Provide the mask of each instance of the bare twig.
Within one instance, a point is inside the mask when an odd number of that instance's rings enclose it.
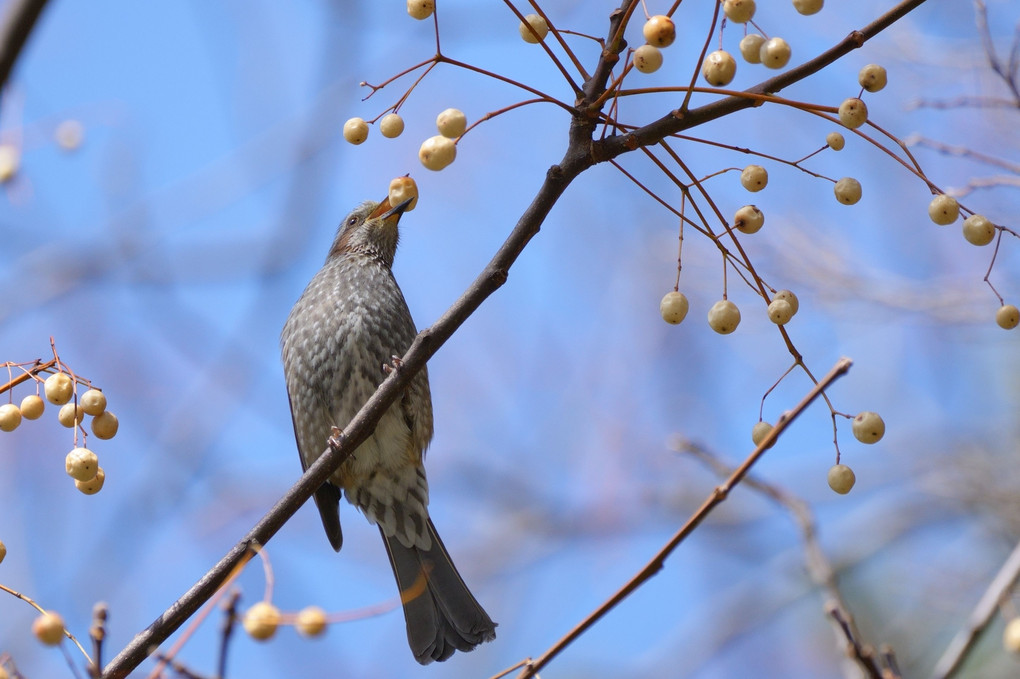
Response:
[[[701,107],[687,111],[677,109],[659,119],[628,134],[617,135],[596,143],[593,152],[599,162],[611,159],[637,147],[655,144],[665,137],[756,105],[756,99],[749,97],[732,96],[721,99]],[[852,32],[835,46],[801,65],[784,72],[747,90],[750,94],[766,94],[775,93],[819,71],[867,42],[907,14],[923,4],[927,0],[904,0],[864,28]]]
[[[775,485],[749,475],[744,481],[745,485],[759,492],[785,508],[791,515],[799,526],[804,544],[806,570],[814,583],[824,589],[826,597],[826,611],[838,631],[839,637],[846,640],[851,646],[851,653],[860,665],[862,670],[875,679],[893,679],[900,676],[891,647],[883,645],[882,662],[886,665],[885,674],[877,673],[879,669],[873,656],[868,650],[870,646],[860,644],[861,635],[839,587],[836,573],[824,553],[818,540],[817,525],[812,511],[806,502]],[[680,452],[691,454],[710,467],[717,475],[725,477],[732,473],[732,469],[705,448],[691,441],[683,440],[678,443],[677,448]]]
[[[1018,543],[986,590],[968,619],[967,623],[954,637],[936,665],[932,675],[934,679],[947,679],[955,675],[978,639],[990,623],[1000,603],[1009,592],[1020,577],[1020,543]]]
[[[108,605],[104,602],[98,602],[93,608],[93,622],[89,631],[89,635],[93,643],[93,657],[88,665],[88,672],[90,677],[100,677],[102,669],[102,654],[103,644],[106,634],[106,623],[108,615]]]
[[[7,10],[0,24],[0,90],[3,90],[7,83],[11,72],[37,20],[47,4],[46,0],[14,0],[7,4]]]
[[[1020,86],[1017,82],[1017,45],[1016,38],[1011,52],[1008,65],[1004,65],[1000,59],[992,41],[988,20],[987,9],[984,0],[974,0],[977,26],[990,67],[1002,80],[1013,96],[1013,107],[1020,107]]]
[[[237,609],[240,596],[240,591],[235,589],[230,595],[225,603],[218,662],[216,675],[217,679],[225,679],[226,675],[226,668],[230,639],[236,626],[238,615]]]
[[[858,664],[870,679],[885,679],[876,659],[873,647],[868,644],[863,644],[851,626],[851,621],[845,617],[841,609],[833,603],[827,611],[837,624],[847,642],[847,654],[855,659]]]
[[[834,366],[808,393],[792,410],[780,417],[776,425],[764,439],[721,485],[717,486],[685,523],[645,566],[608,599],[535,660],[527,664],[517,678],[524,679],[532,677],[555,657],[623,600],[662,569],[666,558],[704,521],[714,508],[725,500],[732,489],[743,480],[753,465],[759,460],[787,426],[837,379],[848,371],[852,363],[850,359],[842,358]]]
[[[167,652],[159,654],[159,659],[156,666],[148,676],[148,679],[159,679],[164,669],[184,647],[214,609],[219,600],[228,594],[228,587],[240,574],[247,561],[254,556],[255,550],[253,549],[245,553],[229,574],[218,590],[212,593],[204,610],[200,611],[191,621],[190,625]]]

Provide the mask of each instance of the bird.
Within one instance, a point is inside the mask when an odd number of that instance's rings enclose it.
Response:
[[[404,297],[391,271],[399,237],[398,222],[413,199],[392,206],[388,199],[362,202],[341,222],[323,267],[315,274],[289,314],[281,335],[282,358],[295,435],[303,470],[308,468],[326,449],[329,437],[348,424],[407,350],[418,333]],[[385,411],[372,433],[313,495],[331,546],[339,553],[343,542],[339,513],[341,494],[380,530],[401,596],[409,646],[419,664],[446,660],[457,651],[468,651],[495,638],[496,625],[474,597],[454,565],[428,513],[429,491],[423,460],[433,434],[433,413],[427,371],[424,367],[411,380],[402,396]]]

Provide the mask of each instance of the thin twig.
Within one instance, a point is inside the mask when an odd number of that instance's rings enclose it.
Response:
[[[833,604],[828,608],[828,613],[834,620],[847,642],[847,654],[855,659],[858,664],[870,679],[884,679],[882,672],[875,658],[874,649],[868,644],[862,644],[852,628],[850,620],[843,616],[843,612],[839,607]]]
[[[1020,578],[1020,543],[1018,543],[984,593],[962,629],[957,633],[937,663],[932,675],[934,679],[947,679],[955,675],[979,638],[990,623],[1000,603]]]
[[[735,96],[721,99],[701,107],[687,111],[677,109],[657,120],[626,135],[617,135],[595,143],[593,152],[599,162],[613,158],[636,147],[651,145],[668,136],[756,105],[753,98]],[[746,91],[751,94],[768,94],[777,92],[819,71],[852,51],[861,47],[869,40],[918,7],[928,0],[904,0],[864,28],[852,32],[840,42],[813,59],[759,84]]]
[[[16,62],[41,13],[47,4],[46,0],[14,0],[7,4],[7,9],[0,24],[0,90],[4,89]]]
[[[527,664],[517,678],[524,679],[532,677],[568,646],[628,596],[661,570],[667,557],[704,521],[714,508],[725,500],[730,492],[746,475],[752,467],[772,445],[785,428],[829,386],[848,371],[852,363],[849,358],[842,358],[834,366],[807,394],[792,410],[780,417],[776,425],[762,441],[722,484],[716,487],[685,523],[648,563],[616,592],[535,660]]]
[[[89,635],[93,643],[93,657],[88,665],[88,672],[90,677],[97,677],[101,676],[103,643],[106,636],[106,623],[108,615],[108,605],[104,602],[99,602],[93,606],[93,622],[89,631]]]
[[[853,617],[839,587],[837,574],[823,551],[818,538],[818,528],[813,512],[806,502],[781,488],[749,474],[744,480],[744,485],[762,494],[786,509],[798,525],[804,545],[805,568],[812,581],[824,590],[826,599],[826,612],[832,618],[841,638],[852,641],[861,638]],[[690,454],[708,466],[721,478],[732,474],[732,468],[702,446],[684,439],[676,447],[679,452]]]
[[[237,610],[240,597],[240,591],[235,589],[231,593],[224,605],[224,616],[221,631],[221,637],[216,675],[217,679],[225,679],[226,675],[226,669],[229,646],[230,639],[236,626],[237,618],[238,620]]]

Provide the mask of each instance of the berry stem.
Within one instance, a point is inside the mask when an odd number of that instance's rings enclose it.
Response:
[[[546,52],[550,59],[561,73],[577,98],[583,94],[580,86],[576,83],[562,63],[552,50],[530,24],[523,15],[510,0],[504,0],[504,4],[511,10],[521,23],[527,26],[538,42]],[[574,53],[567,45],[544,11],[536,1],[532,0],[530,3],[538,15],[544,19],[549,27],[549,33],[554,36],[583,79],[587,80],[589,76]]]
[[[761,400],[759,412],[759,420],[760,422],[763,418],[764,403],[771,392],[798,366],[798,362],[795,361],[789,366],[773,385],[768,388],[764,393]]]
[[[9,594],[25,602],[37,610],[41,614],[47,613],[38,603],[28,596],[1,584],[0,585],[0,590]],[[89,663],[91,663],[91,659],[89,655],[71,632],[65,628],[64,635],[72,641]]]
[[[1004,230],[999,230],[996,238],[992,256],[987,270],[983,278],[983,280],[989,287],[998,299],[1000,306],[1004,304],[1004,299],[992,283],[990,279],[991,273],[998,255]]]

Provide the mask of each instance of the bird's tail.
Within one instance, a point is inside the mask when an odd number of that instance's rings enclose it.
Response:
[[[447,660],[456,650],[471,651],[479,644],[495,638],[495,624],[473,596],[457,571],[430,518],[427,526],[431,539],[431,548],[427,550],[402,545],[395,537],[383,537],[401,595],[406,624],[409,645],[417,661],[422,664]]]

